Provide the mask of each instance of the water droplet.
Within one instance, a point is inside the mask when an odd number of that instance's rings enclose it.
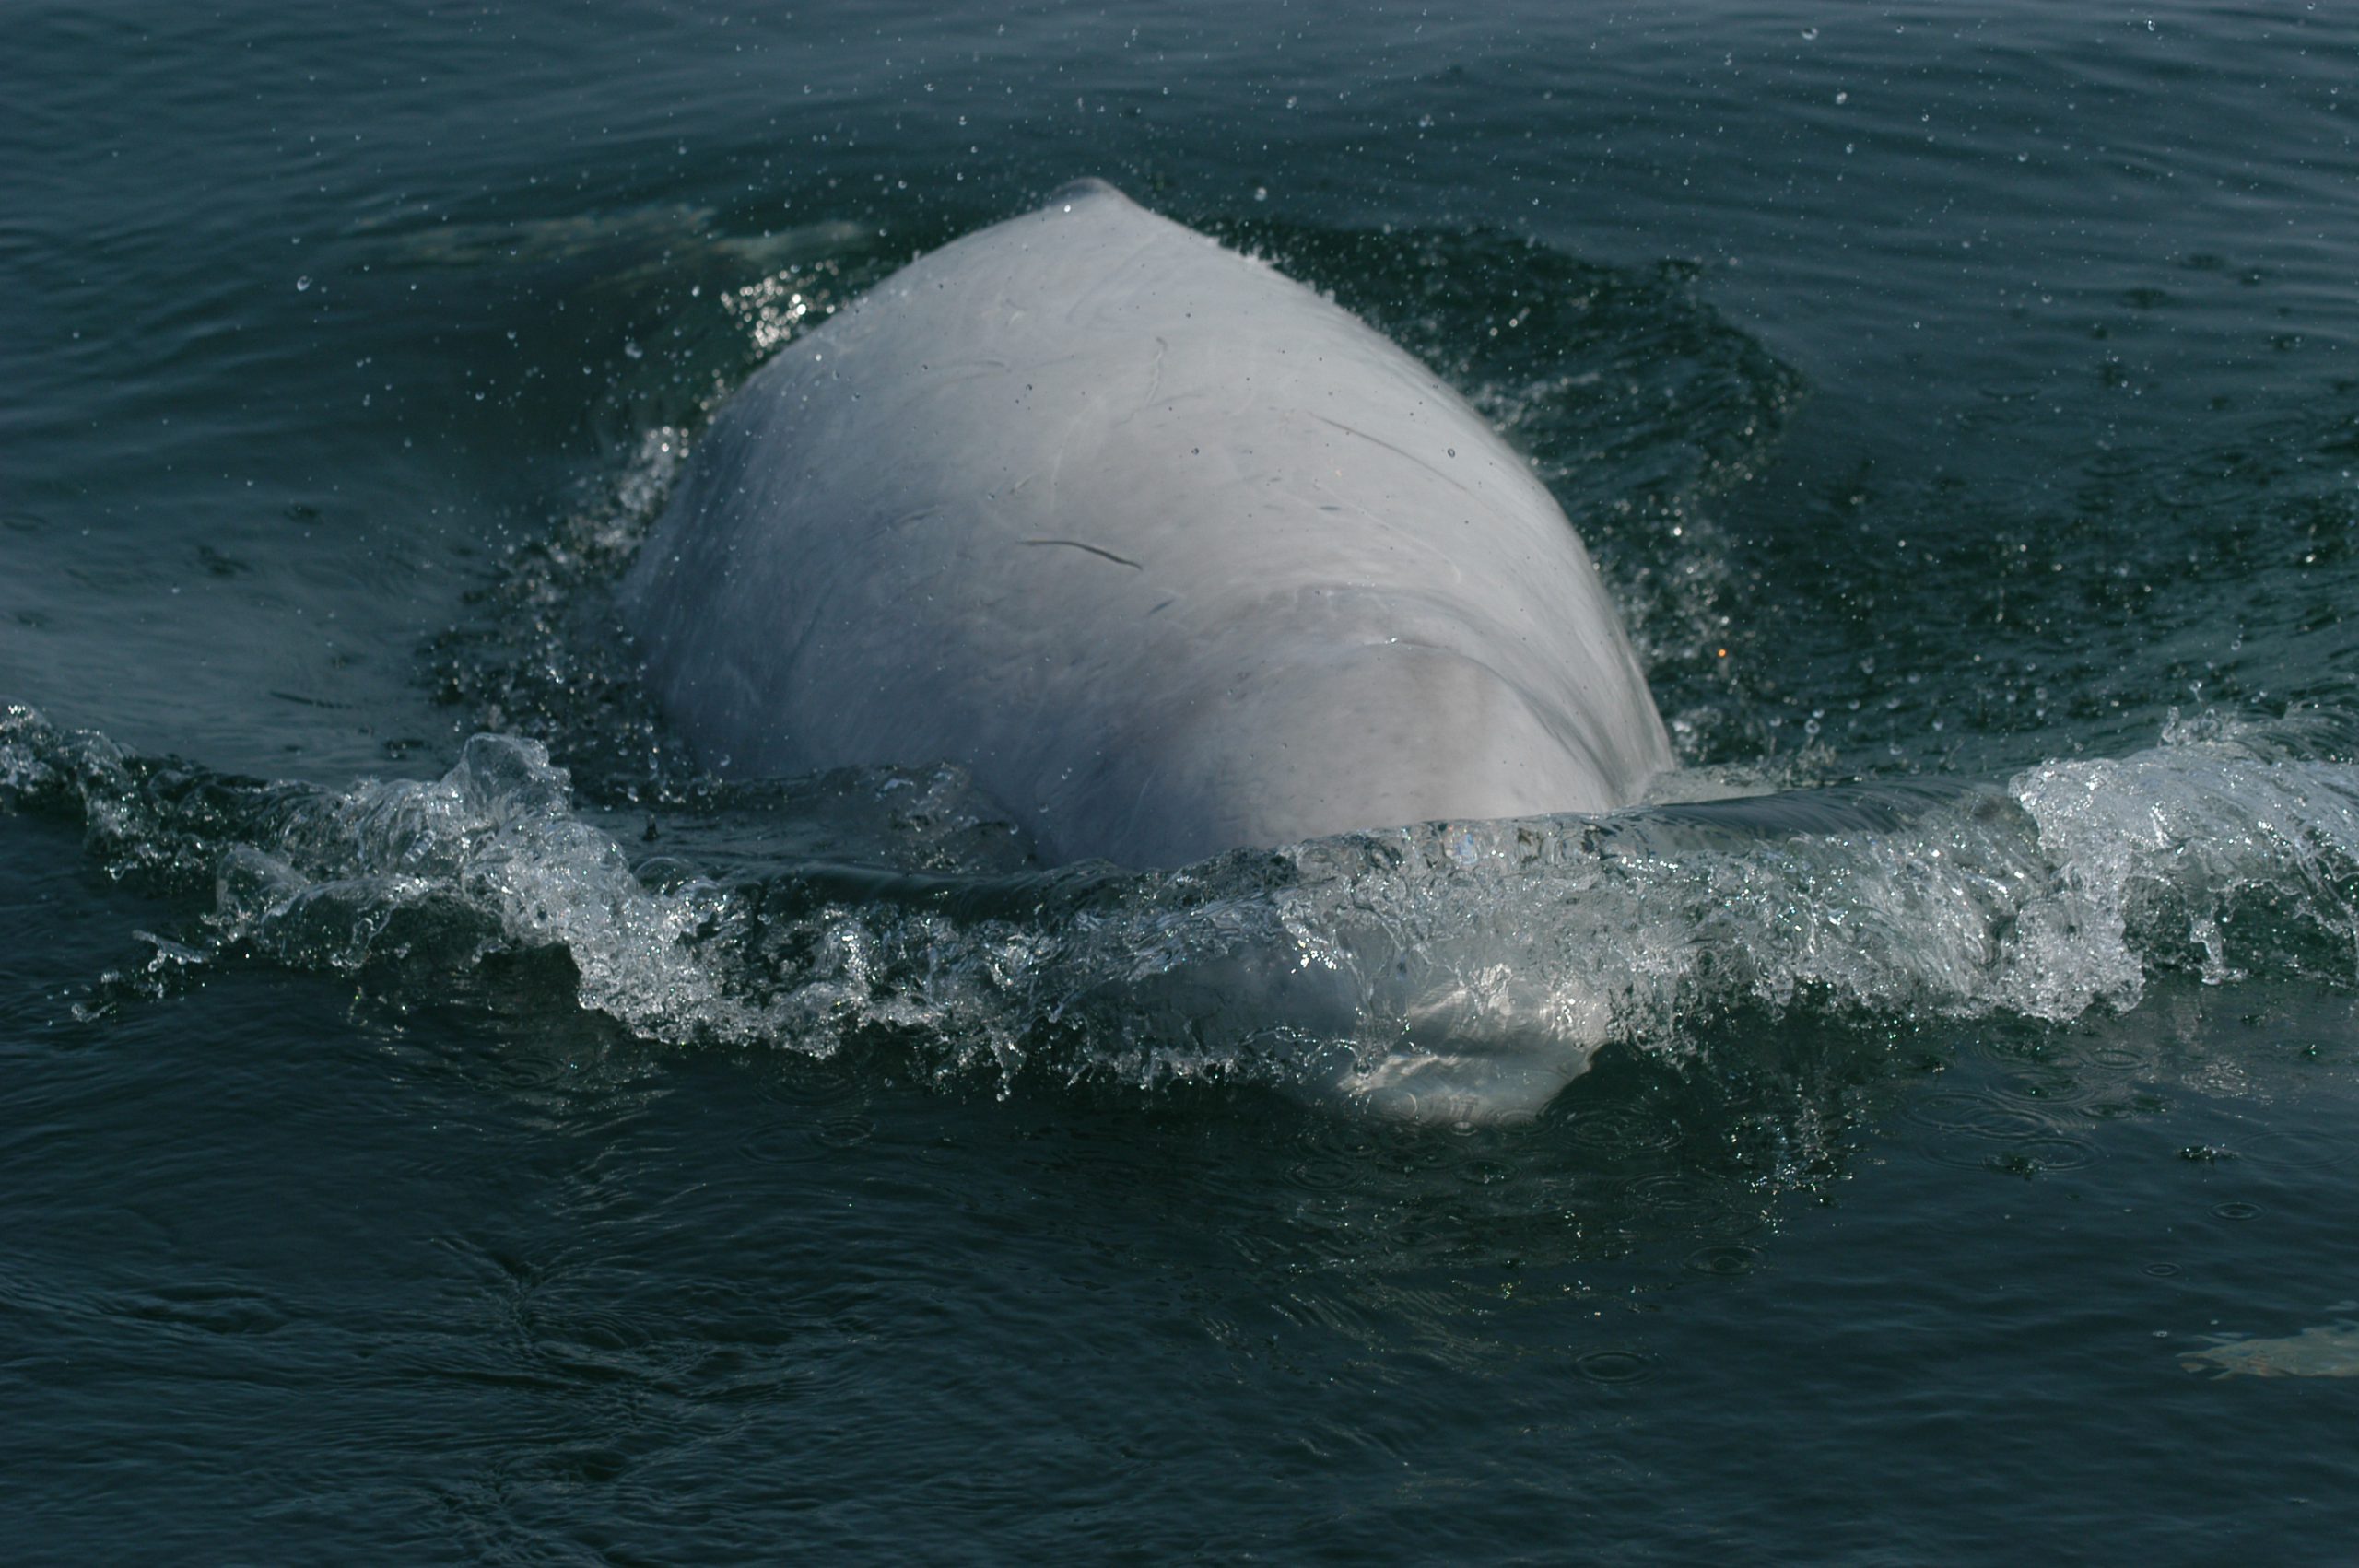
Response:
[[[826,1147],[839,1149],[849,1148],[865,1142],[874,1134],[874,1123],[864,1117],[850,1116],[832,1119],[819,1127],[815,1135],[817,1141]]]
[[[1649,1358],[1634,1352],[1619,1350],[1591,1352],[1575,1359],[1575,1367],[1579,1375],[1590,1381],[1605,1384],[1623,1384],[1643,1380],[1652,1374],[1654,1367]]]
[[[1684,1261],[1689,1270],[1725,1278],[1734,1278],[1750,1272],[1760,1263],[1761,1254],[1757,1248],[1741,1244],[1729,1244],[1703,1247],[1690,1254]]]

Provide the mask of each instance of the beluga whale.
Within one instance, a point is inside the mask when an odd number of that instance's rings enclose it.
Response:
[[[1532,469],[1457,392],[1357,316],[1267,265],[1145,209],[1103,181],[1082,180],[1040,206],[921,256],[781,351],[723,402],[620,589],[658,702],[708,766],[748,776],[954,761],[1019,825],[1047,864],[1100,859],[1140,869],[1178,867],[1228,850],[1407,825],[1604,812],[1628,805],[1672,762],[1666,734],[1618,615],[1577,532]],[[1391,1011],[1408,1034],[1391,1065],[1344,1071],[1341,1093],[1421,1119],[1530,1109],[1583,1068],[1597,1038],[1568,1039],[1520,1006],[1448,987]]]
[[[1671,760],[1668,740],[1618,616],[1576,531],[1529,466],[1457,392],[1384,336],[1318,293],[1090,180],[1062,189],[1044,206],[926,253],[780,352],[721,407],[623,587],[623,604],[666,713],[707,764],[747,775],[953,760],[1022,825],[1045,861],[1100,858],[1138,868],[1180,866],[1223,850],[1419,822],[1606,811],[1630,803]]]

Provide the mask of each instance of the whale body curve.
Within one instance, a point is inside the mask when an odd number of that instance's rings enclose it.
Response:
[[[855,765],[956,761],[1017,819],[1044,860],[1175,866],[1226,849],[1424,821],[1610,810],[1629,803],[1671,759],[1666,735],[1616,614],[1574,528],[1520,457],[1439,378],[1348,311],[1273,271],[1087,180],[1022,215],[921,257],[780,353],[722,406],[621,591],[659,701],[709,766],[778,775]]]

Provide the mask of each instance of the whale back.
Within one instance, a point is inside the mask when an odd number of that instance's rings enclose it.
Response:
[[[1454,391],[1355,316],[1275,272],[1086,181],[1044,206],[924,255],[778,355],[722,406],[623,590],[660,701],[710,766],[771,775],[852,765],[957,761],[1018,819],[1045,858],[1170,866],[1227,848],[1419,821],[1606,810],[1629,802],[1671,757],[1661,724],[1611,603],[1575,531],[1526,464]]]

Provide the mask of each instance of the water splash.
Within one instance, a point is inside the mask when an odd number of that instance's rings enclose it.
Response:
[[[1715,1020],[1746,1009],[1876,1023],[2003,1013],[2049,1022],[2135,1006],[2154,975],[2297,977],[2348,988],[2359,975],[2359,783],[2343,720],[2310,713],[2269,725],[2212,716],[2174,724],[2159,746],[2118,759],[2047,763],[1998,782],[1857,786],[1647,809],[1609,817],[1434,824],[1229,854],[1168,874],[1097,864],[1039,872],[955,774],[895,771],[714,791],[682,806],[635,860],[616,823],[582,809],[537,742],[479,735],[439,780],[358,782],[343,790],[232,778],[123,751],[14,707],[0,722],[0,795],[17,807],[80,818],[94,856],[116,874],[202,909],[168,937],[175,976],[239,955],[314,971],[388,970],[427,989],[503,953],[562,953],[582,1005],[663,1046],[761,1046],[816,1055],[891,1047],[947,1077],[1251,1081],[1414,1119],[1482,1119],[1532,1112],[1610,1043],[1677,1057]]]

